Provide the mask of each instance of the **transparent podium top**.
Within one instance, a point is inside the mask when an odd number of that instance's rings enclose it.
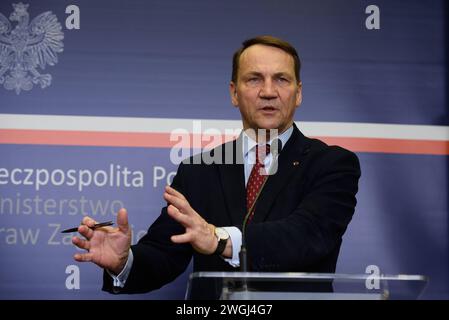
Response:
[[[419,299],[426,287],[428,280],[426,276],[420,275],[402,275],[345,274],[325,273],[299,273],[243,272],[195,272],[190,275],[186,295],[187,299],[257,300],[318,300],[346,300],[350,299],[359,300],[382,300],[389,299],[410,300]]]

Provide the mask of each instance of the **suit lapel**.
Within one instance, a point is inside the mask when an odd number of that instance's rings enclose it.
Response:
[[[255,222],[261,222],[266,219],[275,200],[279,193],[301,166],[301,160],[309,152],[309,141],[298,129],[295,124],[292,135],[279,155],[277,172],[269,177],[256,204],[253,220]]]
[[[279,159],[278,170],[274,175],[270,176],[256,204],[255,213],[253,220],[255,222],[261,222],[265,220],[277,196],[282,189],[289,181],[289,180],[301,166],[301,160],[307,153],[309,149],[309,141],[298,129],[294,123],[294,129],[292,135],[282,150]],[[233,155],[232,160],[234,164],[226,164],[224,156],[223,159],[223,164],[217,166],[229,215],[233,225],[241,225],[246,214],[246,190],[244,178],[244,169],[241,142],[241,135],[237,140],[231,141],[232,145]]]
[[[238,225],[242,224],[246,208],[246,193],[244,175],[244,169],[242,151],[240,136],[237,140],[231,141],[233,153],[232,158],[228,154],[226,157],[226,147],[223,153],[224,155],[223,159],[224,164],[217,165],[221,181],[228,212],[233,225]],[[225,157],[231,158],[234,164],[228,162],[231,159],[225,159]]]

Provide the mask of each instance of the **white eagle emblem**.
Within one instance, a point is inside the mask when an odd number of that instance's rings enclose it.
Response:
[[[36,68],[45,69],[46,64],[52,66],[58,63],[57,54],[63,51],[63,41],[64,36],[61,25],[58,21],[56,16],[50,11],[45,12],[37,16],[29,23],[29,15],[27,11],[29,5],[21,3],[13,4],[14,11],[10,15],[9,20],[18,22],[13,30],[12,25],[4,15],[0,13],[0,83],[8,90],[15,90],[17,95],[23,90],[27,91],[32,89],[34,84],[39,84],[43,89],[51,84],[52,76],[49,74],[40,74]]]

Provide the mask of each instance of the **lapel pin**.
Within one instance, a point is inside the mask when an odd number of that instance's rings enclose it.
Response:
[[[293,164],[293,166],[298,166],[299,165],[299,161],[294,161]]]

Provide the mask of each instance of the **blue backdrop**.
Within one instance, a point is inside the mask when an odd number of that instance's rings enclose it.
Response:
[[[58,54],[58,62],[38,72],[52,74],[51,84],[43,89],[36,83],[31,90],[18,93],[0,86],[0,115],[49,115],[118,117],[125,122],[127,117],[152,118],[240,120],[238,110],[231,105],[228,93],[232,55],[244,39],[261,34],[270,34],[286,39],[297,48],[302,60],[303,102],[294,119],[304,121],[436,126],[446,130],[449,124],[447,96],[447,7],[444,1],[355,0],[205,1],[105,1],[31,0],[26,2],[30,20],[47,10],[55,14],[62,27],[64,50]],[[169,159],[170,149],[166,147],[96,146],[8,141],[11,133],[1,121],[0,170],[0,298],[51,299],[126,298],[183,299],[188,271],[171,284],[146,295],[118,297],[101,292],[101,270],[92,265],[76,263],[72,258],[76,250],[57,230],[78,224],[84,214],[97,215],[99,220],[109,220],[122,205],[128,209],[136,240],[157,217],[163,204],[162,194],[167,175],[177,168]],[[384,152],[358,152],[362,169],[357,209],[344,239],[337,272],[348,273],[364,273],[367,265],[376,264],[384,274],[425,274],[431,279],[423,298],[449,299],[448,210],[448,154],[424,154]],[[129,170],[130,185],[93,183],[87,186],[58,184],[60,177],[71,169],[77,177],[102,171],[98,179],[106,176],[111,168],[114,173]],[[367,30],[365,7],[375,3],[380,9],[380,30]],[[54,172],[54,180],[37,187],[36,183],[15,183],[11,176],[15,168],[17,181],[30,171],[30,181]],[[74,3],[80,10],[79,29],[68,29],[66,8]],[[71,265],[79,267],[80,288],[68,288],[66,268]],[[7,19],[14,10],[11,1],[1,1],[0,11]],[[64,117],[64,123],[70,124],[70,117]]]

